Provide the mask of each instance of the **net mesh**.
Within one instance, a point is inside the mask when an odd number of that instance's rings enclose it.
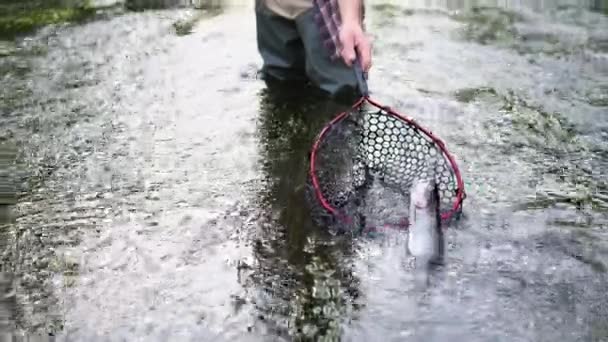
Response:
[[[432,179],[440,193],[440,211],[444,220],[450,219],[460,208],[463,195],[462,182],[456,165],[441,141],[412,120],[367,100],[356,105],[349,111],[341,114],[329,123],[318,136],[312,149],[308,182],[308,195],[313,217],[319,224],[330,224],[339,230],[366,229],[390,226],[406,228],[409,204],[409,190],[415,178]]]

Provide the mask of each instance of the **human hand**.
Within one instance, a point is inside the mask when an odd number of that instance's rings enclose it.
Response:
[[[342,25],[339,33],[339,37],[342,47],[341,55],[346,65],[351,66],[356,57],[355,51],[358,53],[363,71],[368,72],[371,67],[371,42],[369,38],[365,33],[359,23],[355,22],[344,22]]]

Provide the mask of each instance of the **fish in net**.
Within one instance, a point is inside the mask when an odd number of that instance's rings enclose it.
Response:
[[[464,194],[464,186],[456,163],[441,140],[413,120],[375,102],[365,95],[351,109],[337,116],[319,133],[311,151],[307,193],[313,217],[317,224],[328,225],[338,231],[371,230],[388,227],[408,228],[409,189],[416,178],[433,180],[440,193],[440,209],[442,220],[447,221],[461,211]]]

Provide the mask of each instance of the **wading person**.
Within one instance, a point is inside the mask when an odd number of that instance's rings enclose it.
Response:
[[[286,81],[309,81],[335,98],[346,96],[359,96],[357,82],[352,66],[357,51],[364,71],[369,71],[371,64],[371,44],[363,28],[364,7],[363,0],[256,0],[255,8],[258,50],[264,61],[262,73],[265,80],[274,84]]]

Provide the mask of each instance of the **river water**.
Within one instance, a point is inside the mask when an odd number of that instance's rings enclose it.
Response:
[[[373,99],[415,118],[443,139],[460,164],[467,194],[462,218],[448,226],[446,264],[425,293],[413,291],[403,246],[398,239],[332,236],[312,224],[303,193],[311,141],[325,123],[345,107],[300,89],[270,92],[256,74],[262,63],[256,49],[253,6],[230,5],[202,17],[189,32],[176,34],[174,23],[194,14],[187,8],[111,13],[82,25],[43,28],[34,35],[18,39],[12,52],[0,58],[0,140],[17,148],[16,178],[22,192],[12,210],[13,220],[2,224],[1,330],[18,334],[54,334],[58,341],[266,341],[270,340],[417,341],[608,341],[608,298],[606,290],[608,259],[608,185],[604,174],[608,161],[608,19],[597,2],[582,6],[513,1],[475,9],[465,2],[377,2],[368,5],[368,29],[374,37],[373,69],[368,80]]]

